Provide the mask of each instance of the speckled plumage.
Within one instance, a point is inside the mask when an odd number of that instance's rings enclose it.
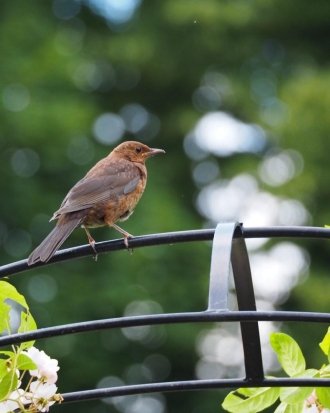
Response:
[[[147,180],[147,170],[145,164],[146,158],[165,151],[151,148],[141,143],[133,141],[128,141],[119,145],[105,158],[99,161],[67,194],[60,207],[54,214],[51,220],[56,219],[58,224],[39,246],[33,251],[28,260],[29,266],[39,261],[47,262],[76,227],[80,226],[85,227],[89,241],[93,248],[95,242],[88,232],[87,227],[112,226],[124,235],[126,245],[129,234],[116,225],[116,221],[123,221],[129,217],[143,194]]]

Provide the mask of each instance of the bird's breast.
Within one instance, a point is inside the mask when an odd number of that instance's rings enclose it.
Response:
[[[135,190],[128,194],[120,196],[114,203],[109,203],[106,208],[105,219],[105,224],[110,225],[118,221],[123,221],[129,218],[129,217],[133,212],[135,207],[139,201],[144,191],[146,184],[146,180],[141,178]]]
[[[146,185],[146,177],[142,176],[135,189],[131,192],[127,194],[123,194],[114,197],[104,202],[96,204],[88,210],[84,219],[83,224],[87,227],[98,227],[106,225],[111,225],[118,221],[123,221],[129,218],[129,217],[133,212],[143,193]]]

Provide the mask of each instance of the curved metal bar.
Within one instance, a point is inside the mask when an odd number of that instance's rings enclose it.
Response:
[[[20,343],[32,340],[79,333],[109,329],[150,325],[161,325],[198,322],[202,323],[211,322],[242,322],[271,321],[294,322],[298,321],[303,322],[325,323],[330,324],[330,313],[299,312],[279,311],[234,311],[226,312],[220,311],[216,312],[204,311],[202,312],[192,312],[180,313],[160,314],[126,317],[103,319],[62,325],[43,328],[25,333],[18,333],[0,337],[0,347],[3,346]]]
[[[330,387],[330,379],[313,379],[275,378],[270,379],[258,380],[234,379],[199,380],[167,382],[144,384],[105,388],[66,393],[62,394],[65,403],[75,402],[119,396],[133,395],[151,393],[185,391],[212,389],[250,387],[254,386],[263,387]]]
[[[257,227],[246,228],[242,227],[243,238],[307,238],[330,239],[330,229],[315,227],[265,227],[255,228]],[[132,249],[141,247],[195,241],[212,240],[214,235],[214,229],[198,230],[172,232],[157,234],[153,234],[135,237],[129,240],[129,244]],[[0,269],[0,278],[15,274],[35,268],[77,258],[94,255],[94,253],[88,244],[76,247],[60,250],[55,255],[48,263],[38,263],[32,266],[27,266],[27,260],[23,260],[1,266]],[[98,255],[107,252],[127,249],[122,239],[118,239],[95,243],[95,245]],[[235,233],[234,238],[239,235]]]
[[[240,311],[257,311],[253,284],[249,260],[247,249],[241,225],[236,224],[235,229],[241,231],[241,237],[234,238],[231,255],[231,260],[235,285],[238,307]],[[258,322],[240,322],[245,364],[246,378],[259,379],[259,380],[264,378],[262,355]]]

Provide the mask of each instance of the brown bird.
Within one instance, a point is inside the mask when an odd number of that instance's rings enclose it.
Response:
[[[28,266],[40,262],[47,262],[55,253],[69,236],[73,230],[79,226],[85,229],[89,242],[95,253],[95,241],[90,234],[87,228],[98,227],[107,225],[114,228],[124,236],[124,243],[128,248],[128,238],[133,236],[118,226],[115,222],[126,220],[132,213],[143,193],[147,182],[147,170],[144,162],[150,157],[160,153],[166,153],[161,149],[151,148],[144,144],[134,141],[128,141],[120,144],[105,158],[99,161],[67,194],[60,207],[54,214],[51,220],[58,219],[55,227],[36,249],[32,252],[28,259]]]

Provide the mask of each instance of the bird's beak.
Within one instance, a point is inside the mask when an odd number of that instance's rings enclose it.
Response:
[[[147,153],[147,157],[150,157],[154,156],[158,154],[165,153],[165,150],[161,149],[154,148],[150,148],[150,149]]]

